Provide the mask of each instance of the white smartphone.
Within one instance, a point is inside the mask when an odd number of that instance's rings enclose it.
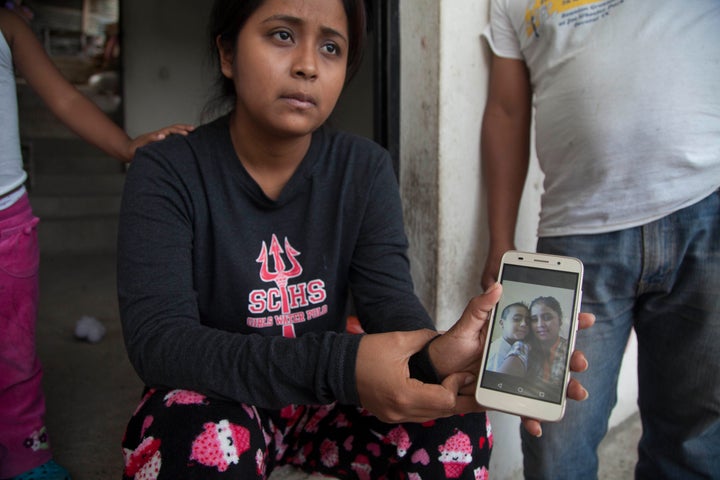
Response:
[[[490,323],[476,389],[476,401],[488,408],[547,421],[557,421],[563,418],[569,374],[570,356],[574,348],[582,292],[583,264],[578,258],[516,251],[508,251],[503,256],[498,279],[503,287],[502,297],[490,315]]]

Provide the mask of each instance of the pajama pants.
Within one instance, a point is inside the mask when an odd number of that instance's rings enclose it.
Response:
[[[334,404],[319,406],[289,406],[279,410],[267,410],[231,401],[214,399],[186,390],[149,390],[130,421],[123,442],[125,466],[123,479],[267,479],[275,466],[292,465],[308,473],[317,473],[343,479],[378,480],[406,479],[410,480],[469,479],[487,479],[493,434],[485,414],[470,414],[422,423],[388,424],[382,422],[361,408]]]
[[[44,425],[45,403],[42,387],[42,371],[35,347],[35,330],[38,301],[39,280],[38,276],[39,262],[38,240],[36,228],[38,220],[33,214],[26,194],[11,206],[0,211],[0,478],[12,477],[42,464],[52,458]]]

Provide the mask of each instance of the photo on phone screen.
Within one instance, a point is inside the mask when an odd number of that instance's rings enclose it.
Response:
[[[486,394],[483,398],[483,392],[492,391],[511,396],[519,400],[526,399],[558,406],[558,410],[549,409],[562,415],[567,379],[568,357],[573,349],[582,272],[582,265],[577,259],[512,252],[503,262],[500,279],[503,289],[503,294],[493,313],[489,334],[489,343],[484,356],[478,387],[478,400],[499,409],[512,411],[535,403],[521,401],[515,402],[509,397]],[[548,413],[550,419],[556,415]],[[532,412],[518,412],[525,415]]]

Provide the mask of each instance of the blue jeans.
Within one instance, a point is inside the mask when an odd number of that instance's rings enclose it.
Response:
[[[537,251],[579,257],[585,264],[582,310],[596,314],[597,320],[593,327],[578,334],[575,348],[585,352],[590,364],[588,372],[575,375],[589,391],[591,397],[585,402],[569,402],[565,417],[560,423],[543,425],[543,437],[536,439],[522,431],[525,477],[529,479],[597,479],[597,447],[607,431],[609,415],[617,399],[616,389],[621,361],[632,327],[636,331],[638,342],[638,400],[643,430],[639,446],[639,459],[635,472],[638,479],[669,479],[720,478],[720,190],[700,202],[645,226],[604,234],[540,238]]]

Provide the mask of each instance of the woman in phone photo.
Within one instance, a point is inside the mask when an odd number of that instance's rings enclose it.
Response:
[[[563,325],[563,311],[559,301],[552,296],[534,298],[530,305],[530,322],[533,338],[528,367],[528,378],[539,380],[558,386],[563,382],[565,371],[565,362],[567,357],[568,345],[568,339],[561,336],[561,329]]]

